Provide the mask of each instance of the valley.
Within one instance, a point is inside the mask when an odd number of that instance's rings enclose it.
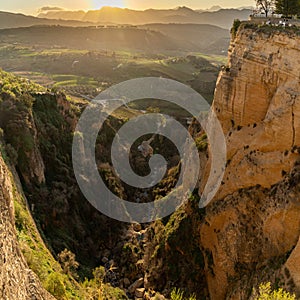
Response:
[[[130,300],[294,300],[300,298],[300,220],[299,216],[300,182],[300,111],[299,68],[300,37],[299,26],[273,26],[260,22],[232,20],[236,18],[247,19],[250,10],[246,8],[198,10],[182,6],[175,9],[155,9],[139,10],[105,7],[98,10],[76,11],[47,7],[40,10],[38,17],[2,12],[0,16],[0,166],[0,299],[7,300]],[[163,167],[162,160],[156,169],[152,161],[160,155],[165,159],[165,170],[160,181],[144,188],[122,179],[112,156],[114,143],[122,141],[121,130],[132,121],[137,123],[125,134],[130,137],[143,125],[147,130],[129,145],[125,142],[116,145],[120,157],[129,163],[121,170],[128,174],[130,167],[137,177],[151,178]],[[124,201],[122,208],[130,221],[126,222],[108,216],[88,198],[80,183],[84,182],[89,188],[97,184],[93,169],[112,193]],[[171,214],[148,223],[144,220],[161,209],[156,203],[169,203],[173,198],[180,202]],[[212,174],[217,174],[206,195],[214,194],[204,207],[199,205]],[[90,136],[85,135],[80,120],[88,110],[95,112],[85,125]],[[128,204],[135,204],[145,218],[137,223]],[[102,188],[96,199],[109,199],[109,209],[115,208],[112,197]],[[191,145],[167,116],[171,116],[194,141]],[[138,123],[139,117],[160,116],[153,129],[150,120]],[[134,78],[136,82],[120,96],[118,89]],[[121,101],[120,108],[109,111],[109,101]],[[141,78],[155,78],[149,89],[142,84]],[[105,119],[93,142],[92,137],[103,114]],[[88,173],[75,169],[78,160],[87,168]],[[215,163],[217,154],[224,154],[224,165]],[[183,192],[190,181],[196,182],[191,192]],[[209,104],[201,106],[197,91]],[[210,127],[215,116],[221,127]],[[224,146],[219,141],[218,128],[224,139]],[[74,152],[74,141],[78,141],[79,152]],[[138,100],[127,103],[127,97],[133,99],[138,94]],[[147,210],[148,203],[153,203],[154,210]],[[197,154],[196,159],[191,154],[194,146]],[[92,153],[92,161],[87,159],[86,153]],[[182,108],[193,104],[190,111]],[[147,97],[150,92],[158,97]],[[119,211],[109,212],[118,216]],[[165,134],[158,133],[163,127]],[[94,194],[92,187],[87,193]],[[188,179],[182,183],[182,176]]]
[[[125,44],[121,46],[119,37],[116,44],[109,28],[104,40],[97,36],[103,43],[98,45],[92,42],[83,44],[81,39],[87,37],[87,32],[94,34],[95,29],[76,29],[74,34],[74,29],[55,27],[32,27],[26,28],[0,31],[0,62],[3,69],[18,74],[35,81],[49,88],[63,89],[75,96],[83,95],[93,99],[102,89],[125,80],[140,77],[163,77],[173,79],[191,85],[210,101],[212,100],[215,84],[220,67],[226,62],[226,56],[201,53],[201,47],[190,45],[181,50],[175,44],[168,44],[166,39],[157,40],[157,36],[150,36],[148,42],[144,43],[144,39],[148,39],[144,34],[150,34],[150,31],[142,29],[132,29],[139,34],[128,32],[133,42],[128,41],[128,36],[123,36]],[[118,35],[122,33],[123,29],[113,29]],[[156,50],[151,50],[150,44],[156,45]],[[53,32],[53,37],[49,39],[49,30]],[[40,38],[46,30],[45,39]],[[64,39],[65,35],[75,38]],[[52,42],[53,38],[57,42],[54,46]],[[185,40],[180,42],[185,45]],[[102,29],[101,33],[107,31]],[[82,36],[77,33],[81,32]]]

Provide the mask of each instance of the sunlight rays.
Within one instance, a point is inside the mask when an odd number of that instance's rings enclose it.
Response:
[[[104,6],[118,7],[123,8],[126,6],[126,1],[124,0],[92,0],[92,5],[93,9],[98,9]]]

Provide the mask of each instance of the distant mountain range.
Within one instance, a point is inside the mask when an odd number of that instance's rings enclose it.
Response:
[[[46,9],[42,9],[43,13],[36,17],[4,12],[0,12],[0,29],[27,27],[20,30],[1,30],[0,41],[10,43],[51,45],[54,41],[59,46],[64,46],[74,48],[80,48],[81,43],[85,40],[85,47],[92,50],[97,49],[118,49],[118,47],[130,49],[151,50],[153,44],[159,50],[172,50],[208,53],[209,54],[226,54],[229,45],[230,35],[228,30],[231,26],[234,18],[246,18],[248,11],[235,9],[231,10],[222,9],[218,11],[199,13],[183,6],[173,10],[156,10],[136,11],[132,10],[106,7],[96,11],[82,12],[70,12],[51,7]],[[95,27],[81,30],[69,29],[67,27]],[[50,28],[51,25],[59,25],[60,28]],[[135,28],[123,24],[135,24]],[[219,24],[224,28],[212,24]],[[106,24],[108,29],[102,25]]]
[[[211,11],[198,12],[187,7],[179,7],[175,9],[160,10],[150,9],[144,11],[107,7],[97,10],[85,12],[81,11],[66,11],[59,8],[46,7],[41,9],[38,17],[29,16],[5,12],[0,12],[0,29],[40,26],[43,28],[36,29],[32,28],[16,31],[1,31],[1,40],[9,42],[26,43],[26,39],[31,44],[49,44],[49,36],[35,40],[35,34],[40,37],[44,31],[52,35],[51,43],[61,46],[80,47],[80,39],[85,41],[88,49],[115,49],[119,47],[131,49],[151,49],[153,44],[157,49],[199,52],[214,54],[225,54],[229,44],[229,29],[232,25],[234,19],[247,19],[252,10],[247,9],[221,9],[212,6]],[[99,30],[68,30],[67,27],[94,27],[99,25]],[[58,25],[65,29],[51,28],[45,26]],[[125,24],[131,24],[138,28],[131,28]],[[116,28],[104,28],[103,24]],[[81,39],[73,37],[76,32]],[[10,34],[17,34],[14,38],[10,38]],[[127,37],[121,40],[120,36]]]
[[[89,26],[93,24],[89,22],[84,22],[76,20],[56,20],[43,18],[39,18],[31,16],[27,16],[22,14],[17,14],[6,12],[1,12],[0,10],[0,29],[10,28],[27,27],[37,25],[52,25],[73,26]]]
[[[154,24],[139,25],[138,28],[146,29],[161,33],[175,41],[181,48],[186,49],[193,49],[193,51],[199,51],[204,53],[217,54],[221,54],[225,52],[227,55],[227,51],[230,41],[230,35],[228,30],[213,25],[199,24],[167,24],[158,23]]]
[[[222,9],[222,7],[218,5],[214,6],[210,7],[212,8],[206,9],[198,9],[195,11],[199,12],[203,12],[208,11],[212,12],[217,11]]]
[[[195,11],[200,12],[206,12],[204,11],[208,12],[206,11],[213,12],[218,11],[223,9],[225,8],[220,7],[222,6],[216,5],[208,9],[198,9]],[[236,8],[237,10],[241,10],[245,9],[249,10],[253,10],[255,8],[252,6],[244,6]]]
[[[73,20],[85,22],[101,23],[128,24],[138,25],[150,23],[181,23],[206,24],[215,25],[227,29],[231,28],[234,19],[239,19],[243,20],[248,18],[251,13],[251,9],[222,9],[219,7],[213,7],[209,10],[204,11],[194,10],[184,6],[173,9],[149,9],[142,11],[110,7],[103,7],[99,10],[81,11],[51,10],[47,11],[43,10],[38,16],[40,18],[54,19],[69,20]]]
[[[164,53],[169,51],[182,52],[200,52],[210,54],[226,54],[229,43],[229,31],[212,25],[190,24],[148,24],[146,25],[134,27],[130,26],[124,26],[94,27],[82,27],[50,26],[44,25],[30,27],[3,29],[0,30],[0,43],[9,44],[42,47],[59,47],[71,49],[102,50],[133,50],[147,52]]]
[[[99,10],[87,11],[68,11],[57,8],[46,7],[41,9],[38,17],[28,16],[21,14],[17,14],[6,12],[0,12],[0,28],[12,28],[25,27],[37,25],[51,25],[72,26],[76,27],[106,24],[125,24],[140,25],[154,23],[158,23],[205,24],[218,26],[226,29],[230,29],[234,19],[238,19],[243,20],[248,18],[252,11],[249,9],[219,9],[219,7],[212,7],[210,11],[199,11],[193,10],[187,7],[179,7],[175,9],[160,10],[154,9],[150,9],[143,11],[108,7],[104,7]]]
[[[135,28],[107,28],[85,27],[46,26],[32,26],[34,27],[2,29],[0,31],[0,42],[7,44],[13,44],[40,47],[61,47],[71,49],[96,50],[111,50],[130,49],[143,50],[148,49],[149,51],[158,50],[177,50],[179,46],[177,42],[159,32],[151,32],[147,30]]]

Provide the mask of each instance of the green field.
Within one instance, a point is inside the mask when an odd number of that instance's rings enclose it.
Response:
[[[136,51],[131,52],[125,49],[117,51],[93,51],[59,48],[45,48],[35,46],[31,46],[0,44],[0,65],[4,70],[13,72],[19,76],[29,79],[50,89],[62,90],[68,94],[75,97],[87,97],[84,99],[92,99],[102,90],[114,84],[130,79],[144,77],[162,77],[172,79],[191,86],[199,92],[210,101],[213,97],[214,85],[216,81],[220,66],[226,63],[226,58],[222,56],[218,56],[214,55],[210,56],[199,53],[177,53],[177,57],[174,53],[167,53],[148,54]]]

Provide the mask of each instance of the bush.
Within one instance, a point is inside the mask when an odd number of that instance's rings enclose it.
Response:
[[[195,139],[195,143],[197,148],[199,152],[205,152],[207,150],[208,146],[207,136],[208,135],[204,134],[203,135]]]
[[[77,276],[77,275],[76,271],[79,266],[79,264],[76,260],[75,254],[70,251],[66,249],[65,250],[58,254],[58,259],[62,267],[64,273],[67,274],[71,275],[76,278]]]
[[[81,298],[87,300],[96,300],[100,299],[113,300],[119,299],[117,300],[126,300],[128,299],[124,291],[118,288],[113,287],[109,284],[104,284],[103,281],[106,274],[105,269],[105,268],[101,266],[95,269],[94,268],[93,275],[95,277],[89,280],[87,278],[81,285]]]
[[[105,267],[101,266],[99,267],[95,269],[94,268],[93,274],[95,282],[97,285],[101,286],[106,275]]]
[[[260,284],[258,291],[254,290],[253,292],[253,296],[250,298],[253,300],[294,300],[297,298],[296,297],[293,293],[293,295],[285,291],[281,288],[277,290],[272,291],[271,287],[271,283]]]
[[[189,297],[188,298],[184,297],[184,292],[182,290],[178,289],[174,288],[176,289],[173,289],[170,296],[171,298],[171,300],[196,300],[196,296],[194,295],[193,295]]]
[[[54,273],[50,274],[48,278],[47,277],[46,285],[45,285],[48,292],[52,294],[55,297],[60,300],[63,299],[65,299],[66,293],[65,287],[63,282],[63,278],[61,274],[56,272],[52,272]]]
[[[179,289],[174,288],[176,289],[172,290],[171,295],[171,300],[183,300],[183,291],[182,291]]]
[[[233,36],[234,37],[235,37],[239,28],[241,24],[241,21],[239,19],[235,19],[233,23],[233,25],[231,29],[231,33]]]
[[[46,90],[45,88],[26,79],[18,77],[10,73],[5,72],[1,70],[0,71],[0,80],[1,78],[0,92],[11,98],[18,98],[20,97],[19,101],[24,101],[27,106],[31,107],[33,99],[30,95],[30,93],[45,92]]]
[[[6,147],[6,152],[12,165],[15,166],[17,165],[18,159],[18,154],[14,147],[10,144],[7,144]]]

